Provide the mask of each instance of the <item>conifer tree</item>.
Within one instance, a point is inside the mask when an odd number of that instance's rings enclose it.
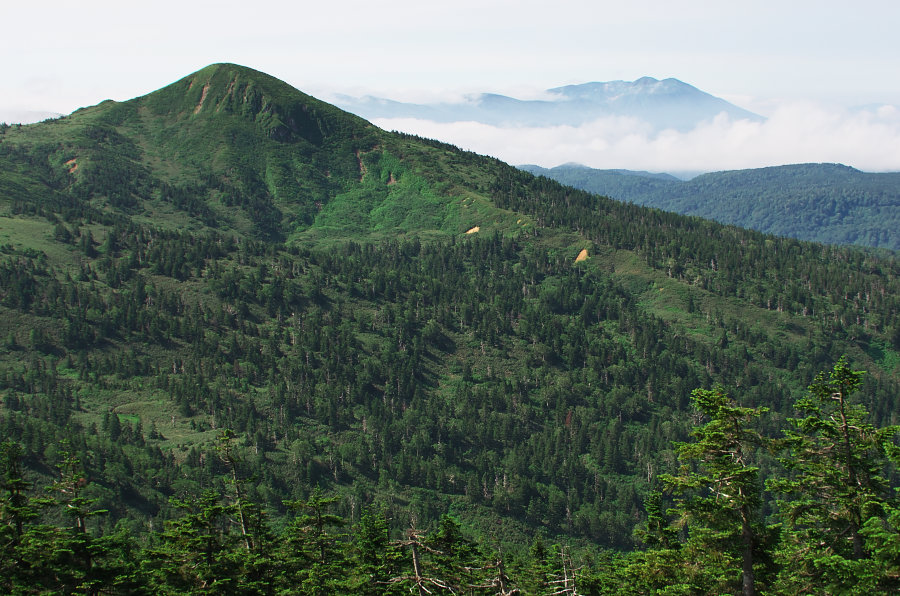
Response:
[[[4,441],[0,446],[0,492],[0,549],[4,554],[0,559],[0,590],[6,593],[12,593],[28,580],[28,564],[23,559],[23,540],[26,534],[27,524],[39,516],[39,509],[27,494],[31,487],[31,483],[26,481],[22,474],[21,459],[23,451],[20,445],[11,441]]]
[[[354,561],[357,573],[356,584],[353,588],[354,593],[371,595],[401,593],[399,587],[389,583],[390,578],[394,577],[399,573],[402,553],[390,540],[388,524],[383,513],[368,508],[363,513],[355,531],[353,543]]]
[[[780,558],[784,565],[779,576],[779,586],[782,590],[809,592],[846,590],[858,584],[861,570],[868,567],[873,545],[867,546],[863,528],[868,524],[870,536],[877,537],[878,524],[886,523],[892,498],[885,475],[889,452],[899,427],[876,428],[868,420],[868,411],[852,400],[861,384],[864,371],[853,371],[842,357],[829,372],[817,375],[808,392],[795,406],[802,417],[789,419],[790,426],[783,440],[784,453],[780,460],[790,474],[787,478],[772,478],[766,485],[781,496],[778,503],[784,523]]]
[[[143,553],[142,565],[151,589],[157,594],[180,594],[200,591],[212,594],[236,594],[243,575],[242,561],[246,553],[241,547],[241,537],[230,530],[230,517],[234,509],[224,504],[216,490],[206,490],[196,499],[182,501],[173,499],[173,505],[185,512],[180,518],[167,522],[164,530],[154,537],[154,541]]]
[[[761,538],[758,520],[761,497],[759,470],[753,460],[754,451],[764,440],[751,424],[768,409],[739,407],[720,387],[712,390],[695,389],[691,395],[694,406],[709,422],[691,431],[695,441],[676,444],[681,466],[678,474],[661,476],[667,488],[677,496],[673,512],[681,516],[689,531],[686,560],[703,558],[694,580],[703,591],[730,591],[738,585],[744,596],[756,595],[755,558]],[[739,574],[734,573],[735,566],[741,570]]]
[[[280,558],[282,569],[280,580],[282,586],[281,593],[290,594],[298,593],[319,596],[347,592],[350,580],[345,569],[348,557],[344,535],[334,531],[346,524],[342,517],[329,512],[329,508],[337,501],[338,497],[324,497],[317,487],[307,500],[286,501],[285,505],[296,512],[296,516],[284,533]]]
[[[441,519],[437,529],[428,536],[425,542],[429,550],[435,569],[435,573],[451,586],[456,586],[461,589],[484,582],[481,556],[475,543],[463,536],[459,523],[452,517],[445,514]]]

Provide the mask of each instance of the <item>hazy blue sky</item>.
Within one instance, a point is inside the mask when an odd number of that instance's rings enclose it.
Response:
[[[535,91],[566,84],[655,76],[676,78],[764,115],[777,115],[784,105],[811,101],[832,115],[847,107],[868,104],[900,104],[900,3],[893,0],[760,0],[738,3],[717,1],[463,0],[439,3],[420,0],[316,2],[157,1],[144,3],[100,0],[27,2],[12,0],[2,7],[0,120],[23,110],[67,113],[107,98],[122,100],[147,93],[213,62],[235,62],[264,71],[325,99],[330,92],[369,93],[401,99],[490,91],[524,97]],[[883,138],[900,139],[900,116],[883,112],[873,116]],[[900,169],[900,144],[882,147],[899,155],[887,169]]]

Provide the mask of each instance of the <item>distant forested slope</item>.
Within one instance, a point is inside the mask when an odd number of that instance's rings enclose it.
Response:
[[[685,182],[670,176],[618,170],[598,170],[576,165],[567,165],[546,169],[535,166],[521,166],[527,171],[552,178],[564,184],[617,199],[689,215],[695,215],[772,234],[833,244],[851,244],[900,250],[900,173],[865,173],[849,167],[835,164],[801,164],[797,165],[709,173]]]

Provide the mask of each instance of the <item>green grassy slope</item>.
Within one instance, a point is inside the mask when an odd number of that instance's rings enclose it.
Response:
[[[152,94],[119,104],[108,102],[44,124],[3,129],[0,140],[0,433],[24,444],[31,473],[46,480],[54,466],[58,440],[67,439],[84,462],[91,492],[111,513],[102,524],[125,523],[137,531],[172,514],[168,499],[222,486],[225,468],[211,447],[223,427],[239,436],[242,475],[253,480],[253,497],[279,514],[283,499],[305,496],[317,485],[341,495],[340,511],[353,520],[364,503],[379,502],[401,527],[413,516],[425,528],[445,511],[459,512],[475,530],[521,546],[538,530],[627,549],[646,489],[673,464],[671,441],[684,438],[693,421],[687,407],[690,390],[722,382],[748,403],[773,407],[776,426],[813,375],[844,354],[867,371],[868,406],[880,422],[891,422],[897,410],[900,267],[893,257],[778,238],[596,197],[438,142],[386,133],[263,74],[235,65],[213,65]]]

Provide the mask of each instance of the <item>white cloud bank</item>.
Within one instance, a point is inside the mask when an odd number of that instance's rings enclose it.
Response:
[[[547,167],[574,162],[601,169],[619,168],[660,172],[711,171],[753,168],[797,163],[820,162],[842,163],[866,171],[900,171],[900,109],[889,105],[853,110],[831,108],[808,102],[785,103],[771,111],[766,122],[732,121],[723,114],[687,132],[668,130],[656,132],[639,120],[621,117],[605,118],[581,126],[523,127],[500,127],[474,122],[440,123],[414,119],[378,119],[373,122],[382,128],[406,132],[451,143],[465,149],[497,157],[511,164],[535,164]]]
[[[55,112],[20,109],[8,109],[0,108],[0,123],[4,123],[11,124],[15,123],[22,124],[36,123],[49,118],[55,118],[63,115]]]

